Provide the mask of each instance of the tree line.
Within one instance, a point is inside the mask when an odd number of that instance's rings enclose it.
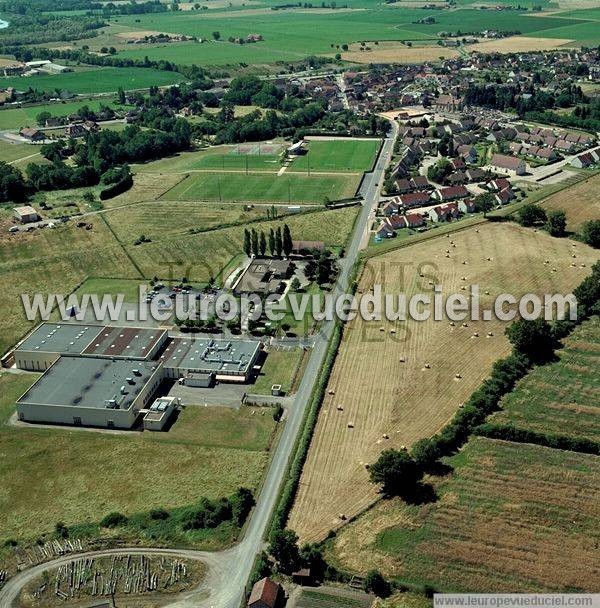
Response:
[[[284,223],[283,230],[280,225],[276,229],[270,228],[267,236],[263,230],[259,232],[253,228],[244,230],[244,252],[248,257],[255,256],[265,256],[267,248],[271,256],[281,257],[282,255],[289,256],[293,248],[293,243],[290,229],[288,225]]]

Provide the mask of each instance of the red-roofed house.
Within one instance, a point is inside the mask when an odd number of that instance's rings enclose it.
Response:
[[[283,597],[283,590],[281,586],[268,578],[264,578],[254,584],[248,603],[248,608],[275,608],[281,605]]]
[[[434,192],[434,197],[441,201],[449,201],[470,196],[470,193],[465,186],[461,185],[457,185],[439,189]]]
[[[459,214],[458,203],[447,203],[447,204],[434,207],[428,211],[431,222],[432,221],[438,222],[443,221],[449,221],[454,218],[457,218]]]
[[[425,205],[430,202],[430,196],[428,192],[415,192],[411,193],[398,196],[397,198],[402,205],[407,208],[412,208],[421,206]]]
[[[515,157],[502,154],[494,154],[489,164],[492,169],[497,171],[519,175],[524,175],[526,172],[526,163],[522,159]]]

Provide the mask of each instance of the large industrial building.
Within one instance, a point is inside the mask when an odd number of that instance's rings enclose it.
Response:
[[[194,386],[211,386],[215,380],[221,382],[248,382],[262,346],[259,342],[248,340],[219,340],[208,338],[170,338],[164,329],[85,325],[73,323],[43,323],[32,331],[13,351],[15,366],[21,369],[44,373],[16,403],[19,420],[30,422],[126,429],[132,429],[141,418],[144,428],[157,431],[164,426],[176,405],[171,398],[162,397],[153,401],[159,387],[165,378],[180,380]]]
[[[18,368],[31,371],[45,371],[62,355],[105,357],[117,359],[150,360],[154,358],[166,343],[168,339],[167,331],[156,329],[101,326],[64,323],[60,324],[43,323],[31,332],[14,350],[15,363]]]
[[[24,395],[17,402],[18,418],[24,421],[126,429],[130,429],[135,423],[140,413],[151,401],[163,378],[163,370],[155,362],[151,362],[93,357],[66,356],[58,358]]]

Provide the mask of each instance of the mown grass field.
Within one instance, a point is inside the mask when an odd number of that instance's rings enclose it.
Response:
[[[13,87],[20,91],[25,91],[31,87],[36,90],[53,92],[57,89],[70,91],[76,94],[117,92],[120,87],[126,90],[131,90],[175,84],[184,80],[183,76],[176,72],[170,72],[147,68],[118,68],[106,67],[53,75],[44,75],[32,77],[0,77],[0,87]]]
[[[250,389],[251,393],[271,395],[271,387],[275,384],[280,384],[284,393],[289,393],[292,387],[292,382],[296,371],[304,354],[303,349],[281,350],[270,348],[267,357],[255,384]]]
[[[102,104],[115,108],[117,107],[110,98],[100,100],[96,99],[74,102],[51,103],[19,108],[10,108],[0,110],[0,129],[6,129],[17,130],[22,127],[26,126],[37,127],[36,118],[41,112],[49,111],[53,116],[63,117],[74,113],[83,106],[87,106],[92,110],[98,110]],[[35,83],[38,79],[21,79],[19,83]],[[4,80],[0,78],[0,83]]]
[[[14,402],[34,380],[34,375],[1,374],[0,379],[0,454],[3,465],[0,469],[0,507],[3,513],[2,538],[30,538],[53,531],[57,520],[70,525],[86,522],[96,522],[113,510],[128,515],[160,507],[168,509],[188,505],[205,496],[212,498],[231,495],[240,486],[257,489],[267,459],[267,450],[275,425],[271,416],[247,407],[238,411],[222,408],[186,407],[169,433],[123,433],[109,434],[68,429],[44,429],[13,427],[5,424],[14,411]]]
[[[274,154],[250,154],[238,153],[237,146],[216,146],[204,150],[192,152],[183,152],[171,157],[135,166],[135,172],[143,174],[160,172],[171,173],[182,173],[195,170],[210,170],[245,171],[247,166],[248,170],[253,172],[260,171],[275,173],[281,168],[280,157]]]
[[[0,140],[0,161],[6,162],[12,164],[18,165],[20,160],[23,159],[23,163],[34,162],[38,158],[43,160],[39,152],[40,147],[23,143],[10,143],[4,140]]]
[[[127,243],[124,247],[146,277],[158,276],[162,279],[185,276],[192,281],[205,281],[212,277],[222,279],[224,269],[229,268],[230,262],[243,252],[244,225],[214,230],[209,232],[187,235],[183,237],[177,235],[160,239],[137,246]],[[289,224],[293,239],[312,240],[321,240],[332,246],[343,246],[352,229],[357,212],[356,206],[342,209],[330,211],[319,211],[289,216],[280,220],[260,222],[252,225],[257,231],[268,232],[270,228]]]
[[[307,146],[308,152],[294,160],[288,170],[294,172],[308,172],[308,170],[319,172],[357,172],[362,173],[371,169],[379,148],[380,140],[375,139],[371,140],[341,140],[333,141],[313,140],[309,141]]]
[[[376,489],[369,481],[365,463],[374,462],[383,449],[411,445],[420,438],[430,436],[443,427],[487,375],[494,361],[509,353],[509,344],[504,335],[506,321],[469,321],[465,327],[431,319],[424,321],[365,321],[357,319],[347,324],[321,409],[289,524],[303,542],[323,539],[329,531],[344,525],[340,514],[349,519],[377,500]],[[443,285],[443,294],[460,293],[471,285],[479,285],[482,309],[489,308],[497,294],[511,293],[517,296],[527,293],[567,293],[587,275],[598,253],[582,244],[577,245],[577,266],[572,267],[572,249],[569,239],[553,239],[545,233],[525,230],[513,224],[487,224],[434,238],[369,259],[359,283],[359,292],[367,294],[374,285],[381,285],[384,295],[427,293],[433,289],[429,281]],[[552,259],[554,266],[544,263],[545,259]]]
[[[351,178],[341,175],[314,175],[309,176],[285,172],[282,176],[243,172],[237,170],[229,172],[221,172],[191,173],[162,197],[171,200],[254,202],[264,202],[302,204],[322,204],[326,198],[334,200],[353,196],[357,190],[361,175],[357,174]]]
[[[13,235],[8,234],[7,227],[12,224],[12,213],[4,212],[0,216],[0,281],[3,287],[3,296],[0,302],[0,351],[4,352],[20,338],[32,325],[25,317],[21,301],[22,292],[32,296],[36,293],[49,294],[59,293],[65,295],[89,276],[105,277],[142,278],[104,223],[98,219],[92,219],[93,230],[86,230],[75,227],[73,223],[59,226],[54,229],[47,229]]]
[[[192,230],[201,230],[206,231],[229,224],[243,224],[260,219],[266,219],[266,209],[258,207],[245,211],[243,205],[227,204],[209,204],[189,202],[155,201],[145,204],[138,204],[107,211],[103,215],[119,239],[124,243],[131,243],[142,234],[153,240],[180,235],[187,235]]]
[[[501,403],[502,411],[494,415],[489,421],[544,433],[564,435],[570,437],[600,441],[600,378],[598,371],[600,364],[600,319],[596,317],[579,326],[565,341],[565,346],[558,353],[559,358],[557,362],[536,368],[525,377],[512,392],[507,395]]]
[[[472,438],[459,454],[447,460],[454,472],[436,481],[438,501],[420,506],[406,504],[399,499],[382,501],[347,527],[329,544],[328,553],[334,562],[351,571],[364,573],[375,566],[386,575],[419,586],[428,584],[438,591],[477,592],[524,592],[528,591],[597,592],[597,553],[600,534],[597,523],[600,512],[600,457],[563,451],[532,445]]]

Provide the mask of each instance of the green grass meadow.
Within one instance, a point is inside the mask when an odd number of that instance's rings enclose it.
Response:
[[[600,378],[598,371],[600,364],[600,318],[594,317],[577,328],[573,334],[566,339],[564,348],[558,351],[559,361],[543,366],[537,367],[522,380],[512,392],[507,395],[501,404],[502,410],[491,418],[491,422],[513,426],[542,433],[559,434],[573,438],[600,441]]]
[[[108,67],[104,68],[96,68],[54,75],[43,75],[32,77],[0,77],[0,88],[13,87],[20,91],[25,91],[30,88],[41,91],[66,90],[76,94],[105,93],[116,92],[120,88],[127,90],[143,89],[152,86],[161,86],[175,84],[184,80],[183,76],[176,72],[163,71],[149,68],[118,68]]]
[[[190,406],[183,410],[170,431],[163,433],[127,433],[107,434],[82,430],[13,427],[5,424],[14,411],[14,401],[36,380],[33,374],[19,375],[4,373],[0,376],[0,453],[2,464],[0,468],[0,507],[3,513],[2,538],[30,538],[53,531],[58,520],[70,525],[98,521],[113,510],[129,515],[159,507],[168,509],[186,506],[204,497],[215,498],[233,494],[241,485],[256,490],[268,457],[267,452],[275,426],[270,410],[265,411],[243,408],[238,411],[227,408]]]

